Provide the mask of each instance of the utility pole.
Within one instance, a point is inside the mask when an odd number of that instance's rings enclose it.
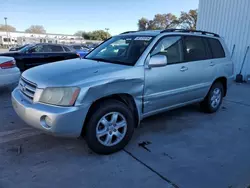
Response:
[[[5,23],[6,33],[8,45],[9,48],[9,40],[10,40],[8,36],[8,28],[7,21],[7,17],[4,17]]]
[[[107,33],[106,39],[107,38],[108,40],[108,32],[110,29],[109,28],[105,28],[105,29]]]

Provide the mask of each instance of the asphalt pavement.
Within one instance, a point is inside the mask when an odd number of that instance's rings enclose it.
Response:
[[[89,149],[83,139],[64,139],[47,135],[26,125],[15,113],[11,105],[10,94],[12,88],[0,88],[0,188],[56,187],[93,188],[141,187],[146,188],[156,187],[211,188],[244,188],[250,185],[250,85],[244,84],[234,84],[230,89],[219,111],[214,114],[201,113],[198,105],[193,105],[161,114],[145,119],[136,131],[130,143],[124,150],[109,156],[103,156],[95,154]]]

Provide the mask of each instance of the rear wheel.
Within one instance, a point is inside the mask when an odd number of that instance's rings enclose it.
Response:
[[[119,101],[115,100],[109,100],[103,102],[95,109],[86,125],[86,140],[90,148],[95,152],[101,154],[108,154],[116,152],[122,149],[127,145],[131,138],[133,134],[135,125],[133,115],[130,109],[123,103]]]
[[[219,108],[222,102],[224,94],[224,91],[223,86],[221,82],[217,82],[213,84],[209,92],[204,100],[204,101],[201,102],[201,107],[205,112],[212,113],[216,112]]]

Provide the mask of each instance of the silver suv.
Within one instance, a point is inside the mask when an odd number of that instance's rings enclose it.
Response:
[[[23,73],[18,86],[12,93],[13,106],[18,115],[29,125],[54,135],[73,137],[84,135],[90,148],[97,153],[106,154],[112,153],[122,149],[130,140],[135,129],[144,118],[161,112],[193,103],[200,103],[201,107],[205,112],[212,113],[217,111],[226,95],[228,86],[233,77],[233,64],[224,42],[217,34],[202,31],[172,30],[133,32],[127,32],[111,38],[104,42],[91,52],[83,59],[74,59],[38,66]]]

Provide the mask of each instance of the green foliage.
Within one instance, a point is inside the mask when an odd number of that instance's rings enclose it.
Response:
[[[81,35],[85,32],[84,31],[80,31],[82,30],[78,31],[73,35],[78,36],[83,36]]]
[[[195,10],[191,10],[188,12],[181,12],[181,14],[179,20],[179,24],[181,28],[188,29],[196,29],[196,25],[197,21],[198,10],[196,8]]]
[[[7,31],[11,32],[16,31],[16,28],[10,25],[7,25],[7,28],[5,25],[1,24],[0,27],[0,31]]]
[[[81,36],[85,39],[90,40],[99,40],[101,41],[106,40],[106,39],[111,37],[110,33],[107,32],[103,30],[95,30],[97,31],[88,32],[82,31],[78,31],[74,34],[77,36]]]
[[[28,33],[45,34],[46,32],[46,31],[42,25],[32,25],[27,29],[24,31]]]
[[[170,13],[166,14],[156,14],[152,20],[145,18],[144,17],[138,20],[138,30],[142,31],[145,30],[156,30],[161,29],[176,28],[176,27],[188,29],[194,29],[196,28],[197,18],[197,10],[191,10],[188,12],[181,12],[181,14],[179,18],[176,16]]]

